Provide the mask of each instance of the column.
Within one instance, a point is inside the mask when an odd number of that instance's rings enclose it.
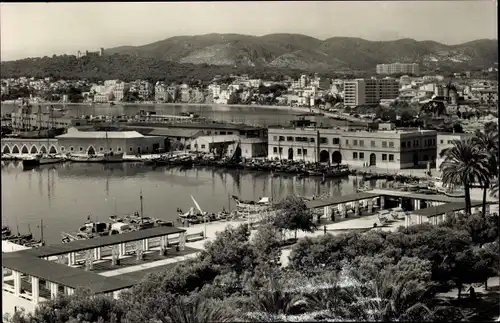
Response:
[[[119,258],[124,257],[125,255],[126,248],[125,243],[120,243],[119,246]]]
[[[485,216],[489,216],[490,214],[490,204],[486,204],[485,213],[484,217]]]
[[[368,212],[371,213],[373,212],[373,199],[371,198],[369,199],[368,200]]]
[[[406,215],[405,218],[405,227],[409,227],[410,223],[410,216],[412,215]]]
[[[169,244],[168,235],[164,237],[165,239],[165,247],[168,248],[169,246]]]
[[[33,277],[32,275],[31,279],[32,291],[32,299],[33,303],[38,304],[39,300],[39,278],[37,277]]]
[[[329,206],[325,206],[324,209],[324,217],[328,219],[329,219],[330,215],[330,208]]]
[[[359,200],[354,202],[354,206],[355,216],[358,216],[359,214],[359,210],[360,204]]]
[[[15,296],[19,296],[21,293],[21,273],[13,270],[12,273],[13,273],[14,283],[14,292]]]
[[[143,250],[144,252],[149,251],[149,239],[147,238],[143,240]]]
[[[342,218],[347,218],[347,204],[345,203],[343,204],[341,204],[342,210]]]
[[[73,288],[67,287],[66,289],[67,295],[73,295],[75,291]]]
[[[112,292],[112,297],[117,300],[119,298],[120,292],[119,290],[117,291]]]
[[[94,249],[94,259],[97,260],[101,260],[101,249],[102,248],[98,247]]]
[[[381,210],[384,209],[385,205],[385,196],[380,196],[380,208]]]
[[[186,238],[186,234],[185,232],[181,232],[179,235],[179,248],[180,250],[184,250],[185,248]]]
[[[50,282],[50,287],[51,299],[55,299],[57,297],[58,291],[58,285],[56,283]]]

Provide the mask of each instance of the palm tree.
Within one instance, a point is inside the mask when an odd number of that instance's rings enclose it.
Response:
[[[498,159],[499,143],[498,132],[488,131],[490,132],[484,132],[477,130],[473,139],[473,141],[477,146],[479,150],[487,153],[488,157],[485,172],[482,176],[483,196],[483,200],[482,211],[483,217],[486,213],[486,206],[487,192],[490,187],[491,181],[493,178],[497,176],[498,170]]]
[[[176,323],[194,323],[217,322],[227,322],[234,321],[236,318],[235,314],[228,309],[223,307],[219,302],[213,299],[207,299],[197,295],[191,297],[179,295],[179,298],[175,300],[167,310],[167,317],[169,322]]]
[[[471,212],[471,207],[470,186],[478,181],[481,182],[485,181],[484,177],[488,172],[488,154],[484,151],[479,150],[477,146],[471,138],[464,140],[453,140],[453,147],[443,150],[440,155],[446,157],[440,168],[442,172],[442,179],[444,184],[451,185],[463,185],[465,192],[465,210],[469,215]]]
[[[498,197],[499,187],[499,181],[498,176],[493,182],[490,188],[490,196],[494,197]]]

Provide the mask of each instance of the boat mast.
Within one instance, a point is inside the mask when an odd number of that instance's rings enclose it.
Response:
[[[141,219],[141,225],[143,222],[143,201],[142,188],[140,191],[140,198],[141,206],[140,213],[141,211],[140,215]]]

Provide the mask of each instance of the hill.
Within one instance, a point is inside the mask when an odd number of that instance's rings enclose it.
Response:
[[[446,45],[431,41],[417,41],[410,39],[403,39],[392,41],[370,41],[359,38],[337,37],[321,40],[308,36],[296,34],[271,34],[259,37],[246,35],[232,34],[208,34],[195,36],[177,36],[142,46],[124,46],[105,50],[107,55],[123,54],[182,63],[224,65],[228,66],[271,67],[283,67],[301,69],[314,69],[341,68],[364,70],[368,69],[373,70],[376,64],[381,63],[404,62],[417,62],[424,66],[438,67],[456,64],[472,68],[482,68],[490,66],[497,61],[498,51],[497,40],[483,39],[457,45]]]
[[[206,84],[217,75],[226,76],[233,74],[248,74],[252,77],[276,80],[281,80],[285,74],[297,78],[303,71],[291,69],[286,69],[255,67],[241,67],[200,64],[178,63],[146,57],[136,57],[128,55],[114,54],[102,57],[96,56],[89,56],[78,59],[72,55],[67,55],[38,58],[29,58],[15,61],[1,62],[0,72],[3,78],[29,76],[38,78],[47,77],[53,77],[57,79],[87,79],[93,81],[112,79],[118,79],[126,81],[141,79],[153,81],[162,80],[170,83],[174,82],[181,83],[191,83],[196,79]]]

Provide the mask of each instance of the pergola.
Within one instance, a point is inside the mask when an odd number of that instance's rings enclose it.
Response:
[[[446,214],[465,210],[465,202],[452,202],[450,203],[442,204],[437,206],[421,209],[416,210],[410,215],[416,216],[418,225],[423,223],[423,218],[426,216],[431,224],[438,224],[446,219]],[[471,208],[477,208],[482,206],[482,201],[471,201]],[[489,213],[489,205],[493,202],[487,202],[486,209],[486,215],[490,214]],[[409,226],[409,220],[407,216],[406,222],[407,221],[406,225]]]
[[[344,218],[347,214],[347,208],[344,206],[349,203],[354,203],[354,212],[356,216],[359,215],[359,211],[360,201],[368,200],[368,210],[370,213],[373,212],[373,199],[383,196],[381,194],[366,192],[358,192],[358,193],[340,196],[336,196],[330,199],[322,200],[314,200],[306,202],[307,207],[314,209],[319,208],[323,208],[324,212],[323,215],[327,218],[330,214],[330,208],[337,205],[342,205],[342,211]],[[381,204],[383,203],[381,200]]]
[[[65,294],[70,296],[79,287],[89,288],[94,294],[110,294],[117,297],[119,291],[133,286],[138,282],[114,277],[106,277],[97,273],[74,267],[76,263],[76,252],[89,252],[91,256],[86,259],[91,265],[93,260],[101,260],[101,248],[108,247],[117,248],[119,252],[111,254],[113,259],[119,259],[126,256],[126,243],[141,242],[142,251],[150,251],[150,242],[154,239],[159,239],[160,245],[160,252],[164,252],[170,245],[167,236],[175,234],[179,235],[177,244],[180,250],[184,250],[186,239],[186,233],[184,229],[173,227],[157,227],[148,229],[84,240],[75,240],[70,242],[7,253],[2,253],[2,290],[12,292],[15,296],[27,298],[36,304],[40,299],[40,280],[44,281],[52,299],[56,298],[62,286]],[[21,275],[28,275],[32,278],[27,284],[31,283],[31,296],[23,292]],[[4,269],[12,270],[13,282],[13,288],[5,284]],[[67,257],[67,265],[59,262],[48,261],[54,256],[58,256],[58,260]]]

